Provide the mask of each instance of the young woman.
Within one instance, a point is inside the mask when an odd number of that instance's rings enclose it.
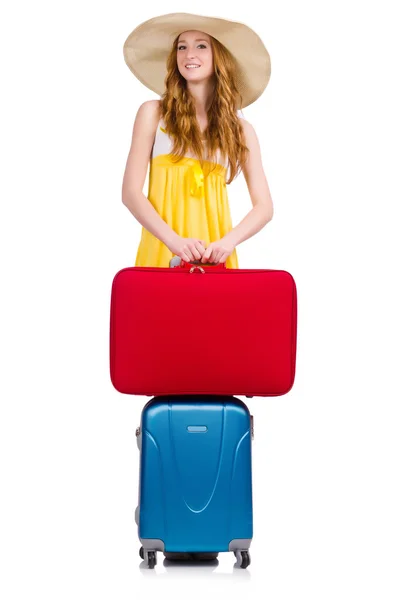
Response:
[[[133,74],[150,89],[159,94],[161,99],[145,101],[137,111],[122,187],[122,201],[143,227],[134,266],[168,267],[173,256],[178,256],[186,262],[199,261],[212,264],[225,263],[227,268],[238,268],[237,245],[260,231],[273,216],[273,205],[261,160],[259,143],[253,126],[243,117],[241,109],[256,100],[264,90],[270,77],[270,58],[260,38],[246,25],[222,19],[182,13],[175,13],[148,20],[129,35],[124,45],[124,57]],[[226,187],[243,170],[253,207],[244,219],[233,229]],[[149,162],[150,168],[147,199],[142,192]]]

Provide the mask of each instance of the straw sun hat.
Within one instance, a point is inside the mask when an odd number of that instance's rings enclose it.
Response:
[[[148,88],[161,96],[165,92],[166,61],[176,36],[185,31],[192,30],[202,31],[214,37],[226,47],[233,56],[237,64],[237,85],[243,100],[241,108],[248,106],[258,99],[265,89],[268,83],[271,71],[270,56],[261,39],[251,28],[244,24],[226,19],[185,13],[171,13],[152,18],[142,23],[131,32],[124,43],[123,50],[126,63],[134,75]]]

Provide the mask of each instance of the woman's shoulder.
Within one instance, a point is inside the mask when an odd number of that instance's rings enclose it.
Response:
[[[158,100],[149,100],[142,103],[139,107],[136,115],[136,119],[139,123],[141,122],[149,129],[156,129],[160,119],[160,105]]]
[[[158,99],[150,100],[148,100],[143,102],[140,107],[140,109],[143,108],[146,110],[150,110],[154,112],[159,110],[160,108],[160,100]]]
[[[140,105],[138,109],[138,113],[143,114],[148,118],[153,120],[157,119],[158,120],[160,116],[160,100],[147,100]]]

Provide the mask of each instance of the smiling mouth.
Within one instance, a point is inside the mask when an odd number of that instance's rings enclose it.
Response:
[[[191,70],[200,68],[200,65],[195,65],[197,66],[190,66],[192,67],[186,66],[185,67],[186,69]]]

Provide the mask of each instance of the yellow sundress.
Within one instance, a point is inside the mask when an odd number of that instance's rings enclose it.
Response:
[[[171,159],[172,140],[164,128],[164,123],[161,119],[158,125],[150,159],[148,191],[147,197],[163,220],[181,237],[193,237],[206,241],[206,248],[210,242],[219,240],[232,229],[232,223],[226,186],[227,165],[222,161],[222,156],[218,150],[215,166],[213,162],[204,161],[202,169],[199,160],[188,152],[176,165]],[[169,267],[169,262],[174,255],[165,244],[143,227],[134,266]],[[227,268],[239,269],[236,247],[224,263]]]

